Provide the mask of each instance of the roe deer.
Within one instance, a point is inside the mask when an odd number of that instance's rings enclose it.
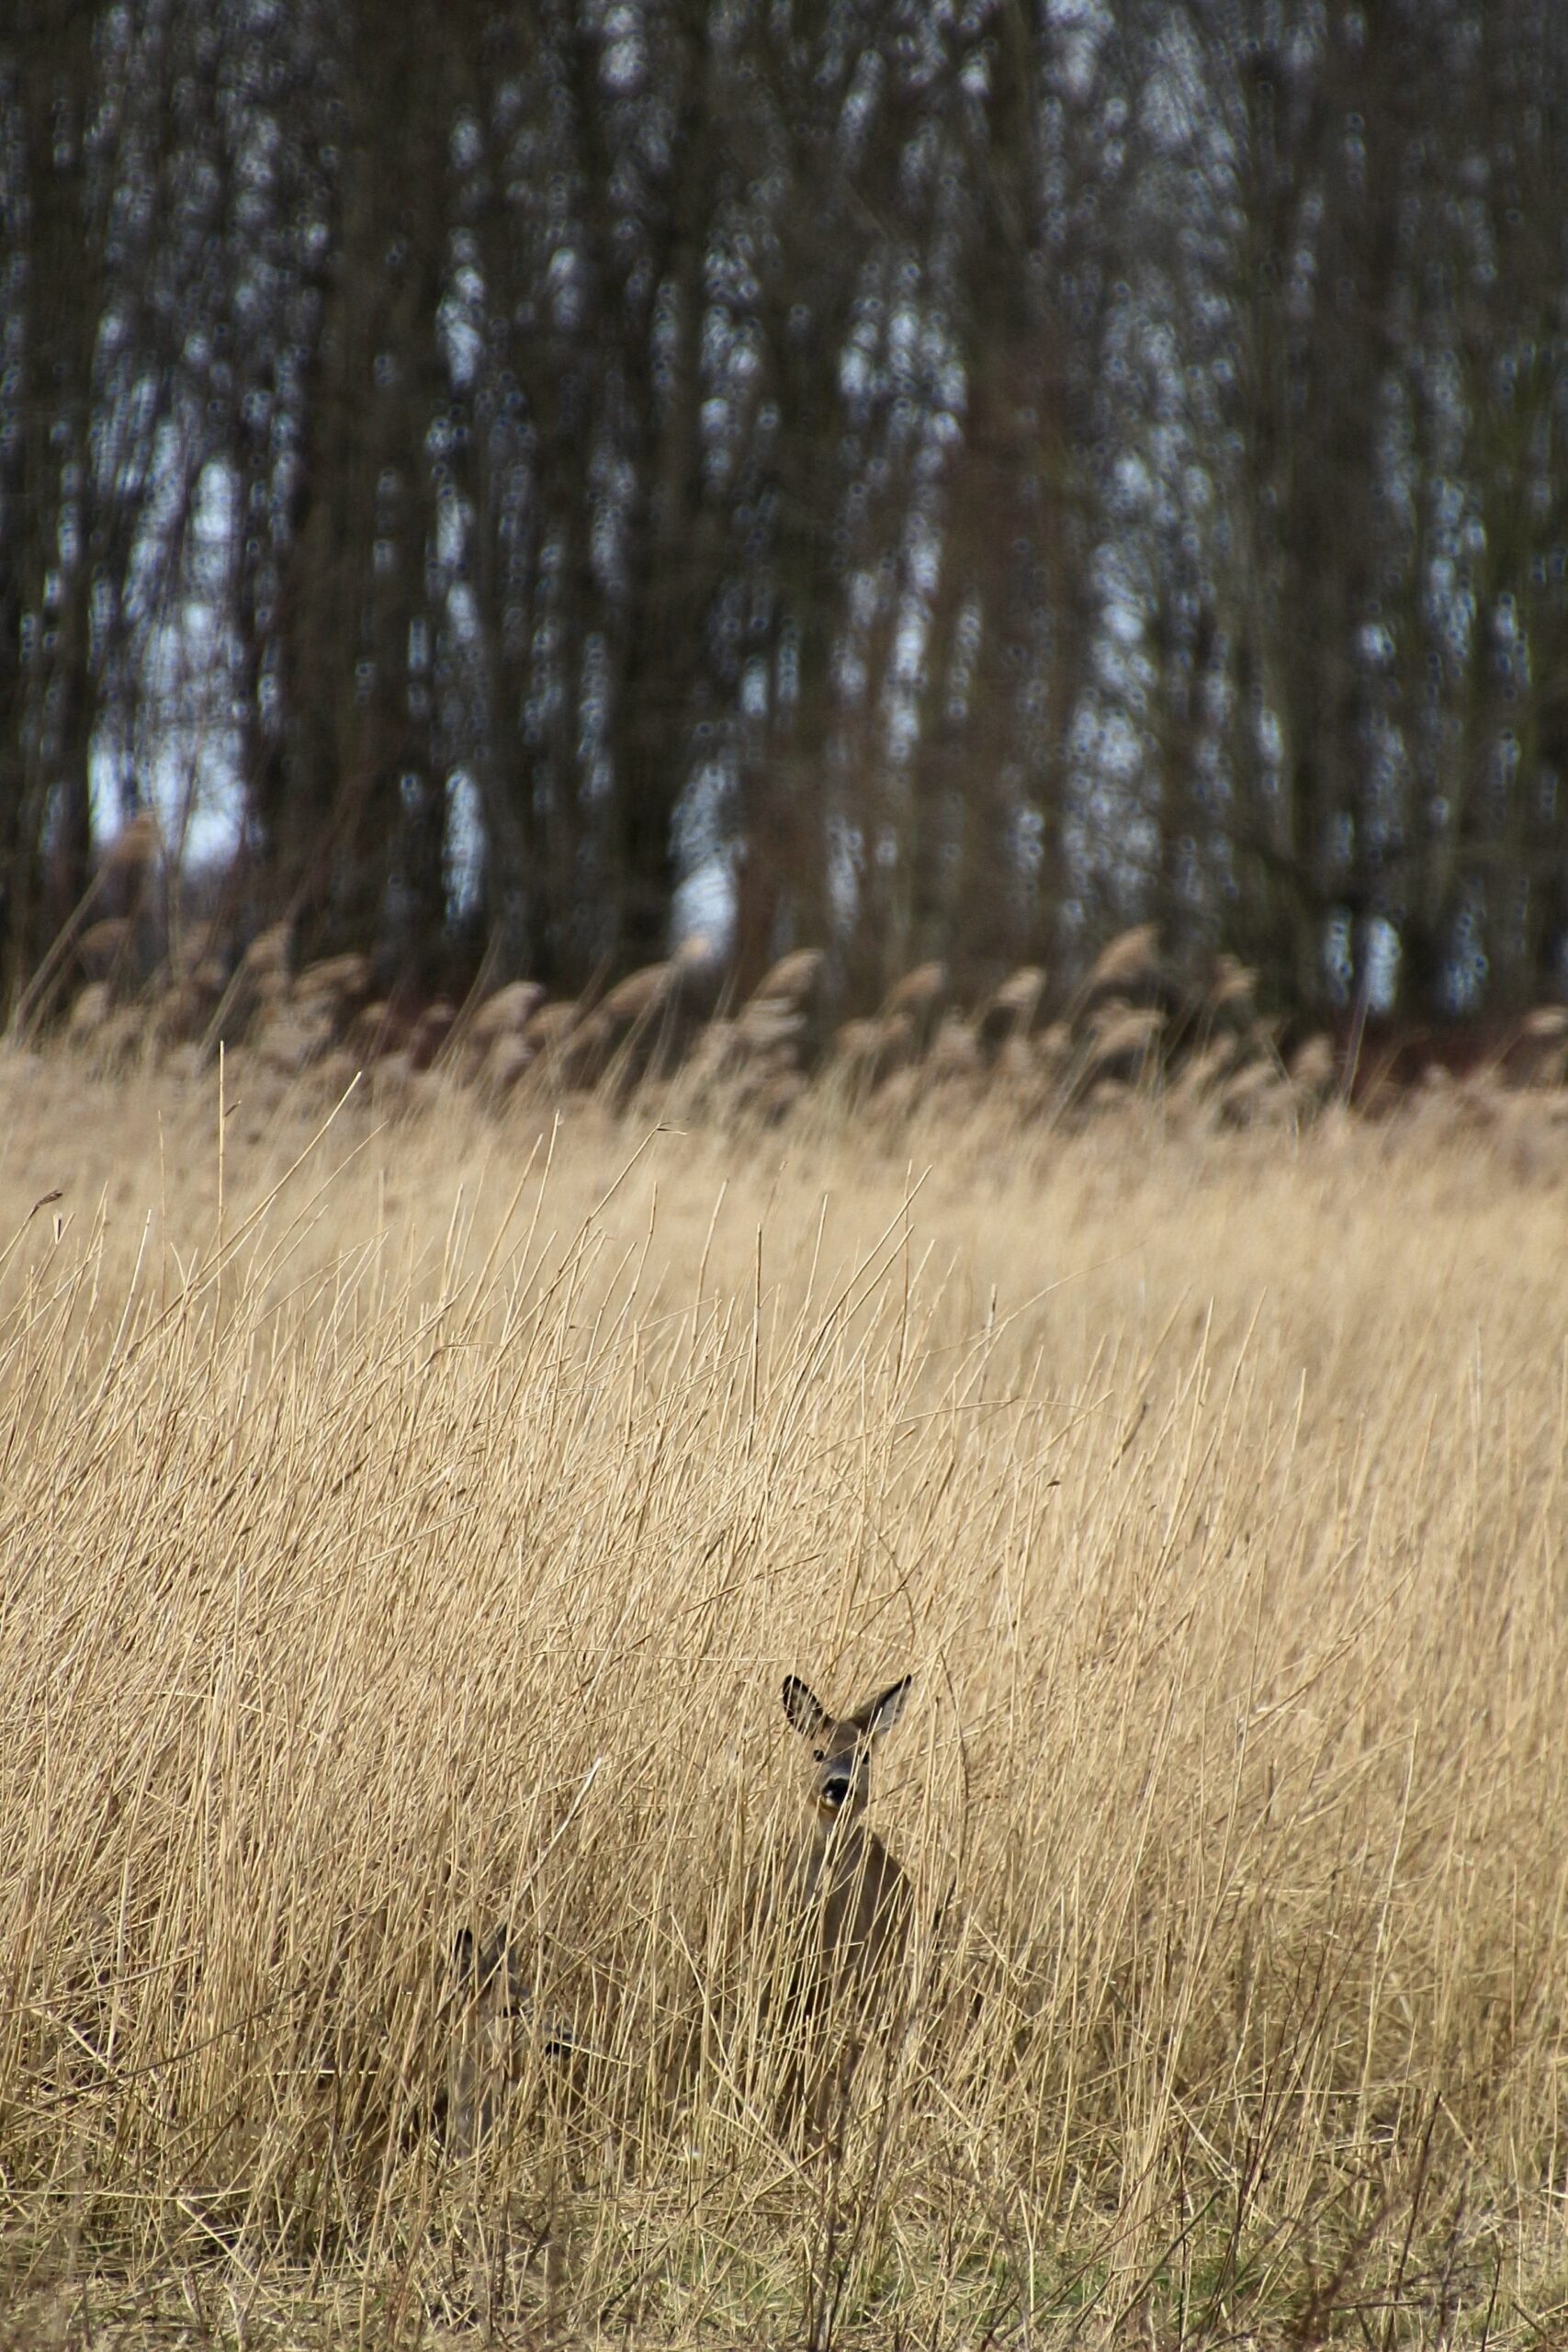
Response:
[[[540,2055],[558,2060],[583,2055],[571,2025],[536,2017],[533,1989],[525,1980],[509,1924],[502,1921],[481,1945],[467,1927],[456,1938],[442,2012],[456,2020],[447,2049],[445,2123],[447,2141],[460,2155],[470,2155],[492,2128],[502,2091],[515,2073],[520,2046],[532,2031]],[[530,1883],[575,1818],[604,1760],[596,1755],[572,1801],[528,1873]]]
[[[539,2020],[507,1927],[503,1924],[480,1946],[468,1928],[460,1930],[455,1943],[446,2006],[455,2021],[447,2052],[445,2126],[448,2145],[460,2159],[472,2156],[492,2130],[502,2094],[516,2070],[518,2042],[535,2030],[541,2056],[552,2059],[570,2058],[578,2046],[570,2028],[557,2020]]]
[[[787,1859],[776,1888],[790,1961],[784,2007],[799,2038],[779,2100],[780,2130],[803,2132],[808,2143],[822,2145],[839,2132],[865,2034],[904,1958],[913,1905],[912,1886],[901,1865],[866,1823],[872,1747],[897,1721],[911,1684],[908,1675],[884,1690],[852,1716],[834,1718],[800,1678],[791,1675],[783,1685],[784,1706],[790,1723],[812,1746],[815,1763],[806,1830]]]

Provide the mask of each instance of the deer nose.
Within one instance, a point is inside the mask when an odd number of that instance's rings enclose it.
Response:
[[[823,1774],[820,1784],[820,1801],[830,1809],[837,1810],[845,1803],[851,1792],[852,1776],[848,1767],[832,1770]]]

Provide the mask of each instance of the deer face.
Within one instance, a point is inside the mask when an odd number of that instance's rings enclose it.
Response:
[[[871,1749],[877,1739],[897,1721],[912,1681],[908,1675],[884,1690],[848,1718],[833,1718],[802,1679],[792,1675],[784,1681],[784,1712],[796,1731],[811,1743],[815,1767],[809,1803],[826,1825],[852,1820],[863,1811],[869,1795]]]

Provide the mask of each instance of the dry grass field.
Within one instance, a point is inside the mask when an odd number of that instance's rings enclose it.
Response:
[[[476,2343],[962,2347],[1542,2346],[1568,2343],[1568,1165],[1516,1164],[1487,1141],[1326,1123],[1304,1137],[1185,1142],[1131,1114],[1071,1139],[980,1125],[874,1136],[829,1117],[753,1138],[451,1102],[389,1127],[351,1099],[325,1126],[301,1105],[0,1060],[0,2343],[299,2346]],[[799,1822],[810,1760],[780,1706],[790,1670],[843,1710],[908,1670],[914,1690],[879,1754],[871,1817],[916,1883],[917,1932],[832,2145],[806,2151],[774,2127],[789,2040],[748,1877]],[[451,2051],[468,2029],[450,1979],[455,1938],[505,1918],[536,1999],[488,2056],[493,2129],[463,2156],[442,2110]]]

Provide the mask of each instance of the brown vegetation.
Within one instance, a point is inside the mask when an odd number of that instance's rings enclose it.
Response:
[[[192,942],[202,961],[164,968],[140,993],[103,979],[80,989],[61,1034],[92,1072],[163,1070],[187,1080],[205,1079],[223,1046],[231,1091],[271,1102],[293,1091],[323,1111],[363,1080],[379,1114],[400,1117],[459,1086],[492,1108],[597,1095],[609,1106],[746,1131],[852,1106],[886,1131],[955,1115],[1058,1130],[1152,1106],[1176,1129],[1300,1131],[1333,1106],[1503,1134],[1516,1156],[1552,1156],[1568,1125],[1568,1013],[1546,1005],[1513,1023],[1309,1035],[1294,1040],[1257,1009],[1252,974],[1223,954],[1197,984],[1184,983],[1145,925],[1111,943],[1081,984],[1062,995],[1038,967],[1021,967],[971,1012],[953,1004],[941,967],[923,967],[893,990],[878,1016],[826,1027],[824,956],[806,950],[783,958],[739,1009],[728,1003],[715,968],[683,956],[634,973],[596,1001],[550,1001],[536,982],[511,982],[465,1003],[373,1001],[367,959],[351,954],[291,969],[288,932],[269,931],[228,965],[210,929]]]
[[[513,981],[461,1007],[440,998],[412,1008],[370,1001],[371,975],[364,957],[344,955],[290,970],[287,933],[271,932],[251,944],[228,979],[211,954],[197,974],[169,968],[131,1002],[95,981],[79,992],[65,1028],[99,1068],[190,1047],[177,1066],[189,1069],[224,1043],[242,1071],[249,1061],[286,1078],[314,1069],[340,1092],[357,1069],[374,1066],[382,1101],[410,1096],[406,1080],[438,1068],[498,1099],[520,1088],[540,1096],[605,1089],[620,1103],[640,1084],[667,1084],[677,1104],[714,1118],[777,1120],[802,1102],[813,1082],[838,1097],[898,1115],[942,1095],[971,1102],[998,1089],[1031,1115],[1064,1117],[1137,1091],[1198,1106],[1245,1081],[1258,1115],[1286,1125],[1310,1116],[1336,1086],[1337,1061],[1327,1039],[1309,1041],[1288,1073],[1252,999],[1250,976],[1227,957],[1197,989],[1182,988],[1144,927],[1113,944],[1048,1023],[1049,978],[1036,967],[1021,968],[969,1013],[953,1005],[944,967],[922,966],[893,988],[880,1014],[826,1029],[824,956],[805,950],[781,960],[739,1009],[725,1004],[718,975],[694,958],[677,957],[630,975],[596,1001],[550,1001],[537,983]]]
[[[1564,1719],[1562,1155],[1460,1120],[1440,1088],[1395,1119],[1205,1136],[1140,1095],[1072,1135],[1017,1122],[1002,1091],[889,1129],[817,1093],[784,1138],[616,1121],[600,1099],[486,1098],[458,1075],[458,1033],[389,1127],[358,1091],[312,1144],[310,1070],[277,1092],[237,1055],[195,1086],[141,1065],[89,1084],[75,1053],[0,1059],[0,1359],[5,1581],[0,1627],[0,2260],[18,2344],[105,2329],[150,2345],[183,2308],[263,2342],[415,2341],[476,2314],[503,2341],[1111,2346],[1553,2343],[1563,2326]],[[799,1816],[777,1711],[783,1674],[872,1690],[909,1666],[917,1692],[867,1815],[909,1875],[918,1934],[908,2027],[866,2050],[839,2149],[795,2162],[770,2126],[786,2064],[742,1926],[749,1876]],[[450,1975],[463,1932],[504,1918],[512,1931],[482,2052],[485,2130],[461,2162],[441,2116],[464,2023]],[[694,2064],[672,2097],[668,2052],[695,2022]]]
[[[470,1086],[489,1104],[596,1093],[623,1108],[640,1091],[648,1109],[739,1127],[776,1125],[818,1100],[874,1110],[880,1125],[980,1110],[1056,1127],[1155,1102],[1179,1125],[1298,1130],[1340,1100],[1380,1116],[1450,1098],[1456,1118],[1496,1125],[1550,1149],[1568,1078],[1568,1012],[1545,1005],[1514,1023],[1401,1032],[1375,1027],[1343,1039],[1320,1031],[1291,1043],[1257,1009],[1252,974],[1223,955],[1197,985],[1182,983],[1145,925],[1110,944],[1080,986],[1055,1001],[1046,974],[1023,967],[969,1012],[953,1004],[942,967],[922,967],[892,990],[881,1014],[826,1030],[824,956],[805,950],[783,959],[739,1010],[725,1005],[717,974],[684,956],[631,974],[597,1001],[550,1001],[537,983],[514,981],[461,1005],[439,998],[412,1007],[372,1000],[369,965],[352,954],[291,969],[288,932],[265,933],[228,968],[210,932],[195,941],[203,961],[164,968],[139,994],[104,979],[80,989],[62,1035],[95,1071],[159,1067],[198,1079],[224,1046],[233,1084],[261,1093],[302,1080],[320,1107],[338,1100],[363,1074],[381,1112],[402,1113],[433,1097],[436,1080]]]

